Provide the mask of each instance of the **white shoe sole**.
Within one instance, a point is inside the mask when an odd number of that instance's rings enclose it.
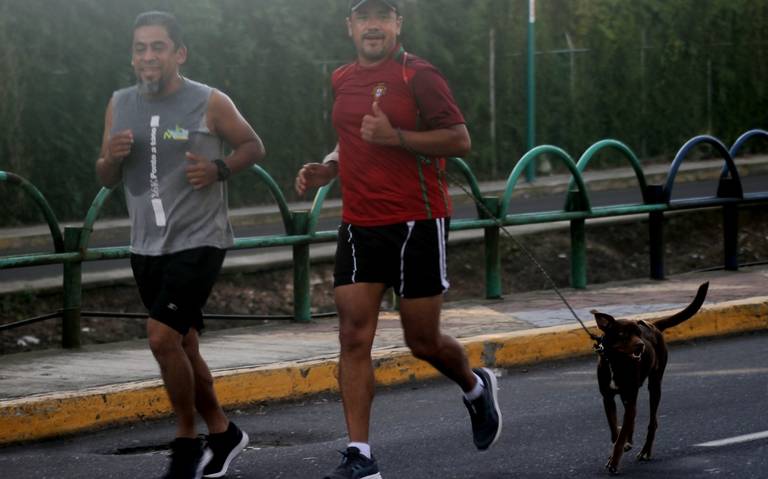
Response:
[[[195,479],[201,479],[203,476],[203,471],[206,465],[210,462],[213,457],[213,452],[207,447],[203,449],[203,454],[198,464],[198,467],[196,471]]]
[[[217,478],[225,476],[227,471],[230,464],[243,450],[249,442],[249,437],[245,431],[242,431],[243,436],[237,446],[231,450],[224,463],[221,471],[213,474],[205,475],[201,477],[208,478]]]

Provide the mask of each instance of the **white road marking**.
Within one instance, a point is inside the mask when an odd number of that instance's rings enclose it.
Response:
[[[717,447],[741,443],[763,439],[768,438],[768,431],[764,431],[756,433],[744,435],[708,442],[703,443],[695,445],[695,447]]]

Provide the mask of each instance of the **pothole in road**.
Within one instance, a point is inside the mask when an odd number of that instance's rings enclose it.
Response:
[[[337,435],[330,434],[326,431],[284,432],[280,432],[260,431],[258,434],[249,432],[250,440],[245,450],[255,450],[295,446],[332,441],[338,439]],[[115,455],[119,456],[128,455],[141,455],[164,454],[169,453],[169,443],[162,444],[143,444],[132,446],[122,447],[106,452],[105,455]]]

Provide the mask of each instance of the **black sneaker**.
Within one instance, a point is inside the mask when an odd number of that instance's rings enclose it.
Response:
[[[382,479],[375,458],[370,459],[362,455],[357,447],[349,447],[343,452],[340,451],[343,457],[341,463],[331,474],[324,476],[324,479]]]
[[[211,459],[212,455],[211,451],[205,446],[203,441],[199,438],[176,438],[171,444],[171,464],[163,479],[201,479],[204,468]]]
[[[477,368],[472,371],[481,378],[485,387],[481,396],[471,402],[464,397],[464,402],[469,412],[472,425],[474,443],[479,450],[485,450],[491,447],[497,440],[500,435],[502,428],[502,416],[498,405],[497,392],[497,383],[495,375],[486,368]]]
[[[213,434],[209,434],[206,439],[209,447],[214,456],[204,469],[203,477],[208,478],[219,478],[225,475],[230,464],[243,450],[249,442],[249,438],[247,434],[230,421],[228,429],[225,432]]]

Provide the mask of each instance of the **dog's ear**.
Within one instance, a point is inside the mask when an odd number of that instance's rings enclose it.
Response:
[[[596,310],[589,311],[594,315],[598,328],[606,332],[615,322],[615,318],[613,316],[600,312]]]

